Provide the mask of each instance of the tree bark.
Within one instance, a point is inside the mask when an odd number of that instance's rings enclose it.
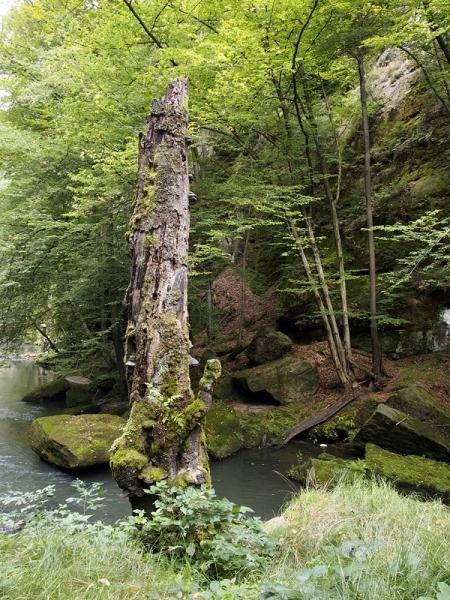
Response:
[[[130,283],[127,294],[128,322],[125,345],[128,389],[131,412],[123,433],[113,446],[111,456],[112,472],[120,487],[126,491],[135,506],[144,495],[144,490],[155,482],[165,479],[177,485],[200,485],[209,482],[208,461],[202,433],[202,420],[210,404],[212,384],[220,375],[220,362],[208,361],[197,399],[192,393],[189,374],[189,350],[187,296],[188,269],[187,264],[189,225],[189,185],[186,140],[188,120],[187,105],[187,80],[177,79],[170,84],[163,99],[154,101],[147,131],[140,139],[139,169],[136,200],[130,226],[130,245],[132,260]]]
[[[380,379],[385,374],[383,366],[381,346],[378,333],[377,322],[377,313],[376,264],[375,245],[373,229],[373,220],[371,186],[371,168],[370,145],[370,136],[367,101],[366,79],[363,53],[358,50],[356,57],[358,66],[360,94],[364,143],[364,172],[365,192],[368,235],[369,259],[370,295],[370,326],[372,350],[372,370],[376,379]]]

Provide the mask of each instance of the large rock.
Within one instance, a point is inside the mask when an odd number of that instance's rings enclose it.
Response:
[[[386,404],[415,418],[435,426],[444,434],[450,436],[450,410],[444,406],[438,404],[434,398],[428,391],[416,384],[412,384],[394,393],[387,401]]]
[[[317,369],[308,362],[292,356],[287,356],[281,359],[242,371],[231,374],[232,380],[244,391],[253,395],[255,400],[267,401],[284,405],[311,397],[317,390],[319,385]]]
[[[257,365],[263,364],[272,361],[276,360],[282,357],[292,349],[292,343],[290,338],[282,332],[276,331],[267,327],[263,327],[255,335],[252,341],[246,350],[245,353],[251,362]]]
[[[367,444],[365,451],[365,460],[368,468],[373,472],[393,482],[400,489],[422,492],[428,495],[436,495],[450,503],[450,465],[418,456],[402,456],[388,451],[373,444]]]
[[[365,460],[342,459],[328,454],[322,454],[317,458],[313,458],[293,466],[288,473],[291,478],[298,481],[303,485],[307,485],[311,481],[319,485],[332,485],[343,479],[347,481],[368,477],[375,474],[388,480],[400,491],[417,492],[426,496],[438,496],[448,503],[450,499],[450,468],[448,464],[417,456],[396,454],[372,444],[367,444],[365,448]]]
[[[409,454],[422,455],[439,460],[450,460],[450,439],[427,424],[385,404],[379,404],[376,410],[360,430],[354,440],[355,444],[362,446],[368,443],[374,443],[384,448],[403,454]]]
[[[22,401],[32,403],[53,400],[58,401],[65,401],[66,393],[70,386],[70,383],[64,378],[57,378],[35,388],[29,393],[22,398]]]
[[[66,392],[66,403],[67,407],[71,407],[88,404],[93,398],[96,392],[96,388],[91,380],[85,377],[72,375],[74,376],[67,376],[65,379],[69,386]]]
[[[66,470],[74,470],[108,463],[110,447],[115,439],[120,436],[125,421],[120,416],[101,414],[73,415],[61,415],[37,418],[32,424],[30,431],[30,439],[33,450],[44,460]]]

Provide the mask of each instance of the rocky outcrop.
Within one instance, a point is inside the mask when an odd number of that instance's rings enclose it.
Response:
[[[74,470],[106,464],[109,460],[110,447],[115,439],[120,436],[125,421],[120,416],[101,414],[73,415],[61,415],[37,418],[32,424],[30,431],[30,439],[33,450],[45,461],[66,470]]]
[[[317,369],[308,362],[289,355],[281,359],[239,372],[232,373],[231,377],[233,381],[241,390],[250,395],[254,399],[284,405],[310,398],[317,391],[319,384]]]
[[[375,443],[389,450],[403,454],[411,454],[422,455],[439,460],[450,460],[450,439],[427,424],[385,404],[379,404],[376,410],[360,430],[354,440],[355,444],[363,446],[367,443]]]
[[[52,400],[59,401],[65,401],[66,393],[70,386],[70,383],[64,378],[57,378],[35,388],[29,393],[22,398],[22,402],[32,403]]]
[[[416,384],[412,384],[394,393],[387,401],[386,404],[411,416],[438,428],[444,434],[450,436],[450,410],[441,404],[438,404],[431,394],[422,387]]]
[[[289,476],[304,485],[311,481],[319,485],[332,485],[341,480],[350,481],[360,478],[369,477],[374,474],[388,480],[400,491],[416,492],[427,497],[438,497],[450,503],[450,466],[445,463],[413,455],[399,455],[372,444],[367,444],[365,448],[365,460],[353,460],[340,458],[327,454],[322,454],[303,463],[290,467]]]
[[[91,402],[96,392],[96,388],[92,380],[81,376],[68,376],[64,379],[68,382],[69,386],[66,392],[66,406],[70,407],[87,404],[87,403]]]
[[[282,332],[274,330],[268,327],[263,327],[255,335],[252,341],[244,353],[254,365],[259,365],[276,360],[282,357],[292,349],[292,342],[290,338]]]
[[[216,400],[207,414],[205,422],[206,439],[208,451],[213,458],[223,458],[232,454],[243,448],[250,448],[278,446],[292,428],[297,424],[315,415],[326,408],[327,400],[323,398],[311,397],[282,406],[270,406],[262,404],[251,404],[239,402],[230,403]]]
[[[402,456],[388,451],[373,444],[367,444],[365,451],[365,460],[368,468],[373,472],[393,482],[401,489],[423,492],[428,495],[436,495],[450,503],[450,465],[418,456]]]

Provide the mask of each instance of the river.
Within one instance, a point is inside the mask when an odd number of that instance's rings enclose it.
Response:
[[[31,361],[11,361],[9,365],[0,367],[0,496],[10,491],[32,491],[54,483],[56,490],[54,501],[58,504],[75,493],[71,485],[76,476],[61,471],[44,462],[31,450],[28,439],[28,429],[33,419],[58,412],[47,406],[30,404],[21,402],[22,397],[47,378],[46,372]],[[296,462],[298,453],[305,457],[316,455],[320,452],[320,448],[308,442],[295,442],[279,450],[271,449],[244,450],[223,461],[212,461],[211,467],[213,484],[218,496],[226,497],[240,505],[248,506],[254,510],[255,514],[265,519],[275,516],[297,488],[285,475],[290,465]],[[105,495],[101,518],[110,522],[130,514],[130,504],[122,496],[107,467],[100,469],[85,471],[79,476],[86,482],[103,482]]]

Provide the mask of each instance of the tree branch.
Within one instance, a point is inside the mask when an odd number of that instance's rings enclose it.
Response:
[[[124,3],[139,23],[145,32],[152,41],[158,48],[163,49],[166,47],[153,33],[147,26],[140,16],[137,12],[132,5],[131,0],[123,0]],[[172,59],[170,59],[171,64],[175,67],[179,65]]]

